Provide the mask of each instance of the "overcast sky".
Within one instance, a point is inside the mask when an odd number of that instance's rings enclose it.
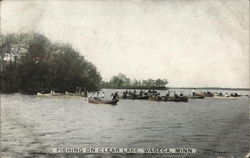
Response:
[[[17,0],[15,1],[5,1],[1,2],[1,31],[3,34],[12,33],[31,32],[30,31],[42,33],[54,42],[66,42],[70,43],[88,60],[95,64],[105,80],[109,79],[114,75],[122,73],[131,78],[142,79],[155,78],[166,78],[169,82],[169,86],[201,87],[205,86],[228,87],[249,87],[249,0],[157,0],[153,1],[133,0],[121,1],[123,0],[101,0],[89,1],[91,0],[73,1],[68,0],[61,1],[57,0],[45,1]]]

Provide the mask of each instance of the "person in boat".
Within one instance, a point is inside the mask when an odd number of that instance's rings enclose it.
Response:
[[[219,94],[219,96],[222,96],[223,95],[221,91]]]
[[[177,98],[178,96],[176,92],[174,90],[174,97]]]
[[[228,93],[225,93],[225,97],[229,97]]]
[[[115,94],[112,93],[111,96],[112,96],[112,100],[117,100],[119,97],[118,92],[113,93]]]
[[[127,96],[127,94],[125,90],[123,93],[123,97],[126,98]]]
[[[192,93],[194,97],[195,95],[195,88],[193,88]]]
[[[170,95],[170,93],[169,90],[167,94],[166,92],[166,97],[169,97]]]
[[[183,93],[181,91],[180,96],[183,96]]]
[[[139,96],[142,96],[143,95],[143,91],[142,90],[139,92]]]
[[[50,94],[55,94],[55,91],[52,89],[50,92]]]
[[[100,95],[100,100],[104,100],[105,98],[105,93],[103,91]]]
[[[95,94],[91,97],[95,100],[100,100],[99,93],[100,92],[98,92],[94,93]]]
[[[135,89],[134,92],[133,91],[132,96],[137,96],[137,93]]]

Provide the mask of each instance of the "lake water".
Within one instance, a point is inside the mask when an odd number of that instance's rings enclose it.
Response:
[[[249,152],[249,97],[242,97],[235,99],[222,99],[210,98],[189,100],[187,103],[163,102],[158,102],[142,100],[120,100],[116,106],[90,104],[83,99],[73,98],[45,98],[29,95],[15,94],[7,95],[3,94],[1,97],[1,149],[2,155],[12,157],[61,157],[64,155],[56,154],[48,154],[49,150],[56,147],[105,147],[138,148],[154,147],[179,148],[196,148],[198,153],[190,155],[179,155],[190,157],[214,157],[219,155],[223,155],[229,157],[242,157]],[[167,157],[170,155],[121,155],[115,156],[126,157]],[[113,156],[108,154],[102,155],[97,156],[111,157]],[[110,94],[113,90],[105,90],[106,94]],[[89,154],[88,157],[94,157],[98,155]],[[74,157],[71,153],[65,157]],[[189,92],[185,91],[186,95]]]

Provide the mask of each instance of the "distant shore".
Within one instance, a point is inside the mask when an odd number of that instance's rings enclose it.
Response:
[[[130,87],[101,87],[101,89],[138,89],[143,90],[144,89],[151,90],[155,89],[153,90],[167,90],[170,88],[166,87],[158,87],[150,86],[152,87],[140,86],[136,87],[138,86],[132,86]]]
[[[216,90],[241,90],[250,91],[250,88],[229,88],[215,87],[197,87],[199,88],[195,87],[168,87],[168,89],[195,89],[193,88],[197,89],[201,89]]]

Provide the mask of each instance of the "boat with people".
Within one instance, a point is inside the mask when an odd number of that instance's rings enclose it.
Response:
[[[56,93],[55,91],[51,90],[50,93],[38,92],[37,91],[37,96],[42,97],[65,97],[70,98],[75,97],[80,98],[78,97],[83,98],[87,98],[87,91],[81,92],[71,93],[67,91],[64,92],[66,93]]]
[[[179,96],[175,97],[176,96],[172,97],[167,97],[166,101],[170,101],[179,102],[188,102],[188,98],[185,96]]]
[[[122,99],[133,99],[144,100],[148,100],[149,98],[149,96],[140,96],[136,95],[134,96],[122,96]]]
[[[187,98],[192,99],[204,99],[206,97],[202,96],[187,96]]]
[[[41,97],[48,98],[75,98],[86,99],[88,98],[84,95],[79,95],[73,94],[75,95],[71,94],[57,93],[53,94],[47,93],[42,94],[44,93],[37,93],[37,96],[43,98]]]
[[[240,97],[225,96],[214,96],[214,98],[219,99],[236,99]]]
[[[213,97],[213,93],[209,92],[205,92],[199,93],[194,92],[193,95],[194,96],[199,96],[203,97],[201,96],[206,97]]]
[[[140,91],[138,94],[136,90],[132,91],[129,91],[127,90],[122,93],[122,97],[120,98],[125,99],[132,99],[136,100],[134,99],[143,100],[148,100],[150,95],[153,94],[158,93],[154,90],[147,90],[149,91],[140,90]]]
[[[184,96],[174,96],[170,97],[169,95],[168,97],[162,96],[163,97],[157,96],[159,97],[155,96],[157,97],[150,96],[149,99],[151,101],[158,101],[173,102],[188,102],[188,98]]]
[[[117,104],[119,100],[119,96],[118,92],[112,93],[111,95],[112,99],[110,100],[106,100],[105,98],[105,94],[104,92],[100,93],[101,92],[95,92],[88,100],[89,103],[98,104],[108,104],[115,105]]]
[[[107,104],[116,105],[118,103],[119,99],[111,100],[104,100],[90,99],[89,97],[88,101],[89,103],[98,104]]]

